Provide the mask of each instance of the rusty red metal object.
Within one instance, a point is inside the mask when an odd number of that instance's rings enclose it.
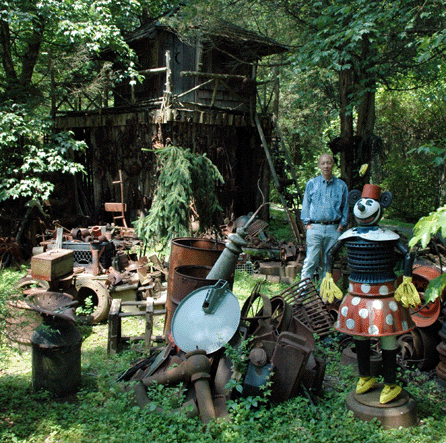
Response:
[[[174,308],[171,298],[173,289],[174,272],[177,267],[188,265],[209,266],[213,266],[225,248],[225,243],[208,239],[190,238],[186,237],[173,239],[171,243],[171,252],[169,260],[169,271],[167,279],[167,292],[166,309],[167,311],[164,332],[167,334],[170,329]]]
[[[76,321],[74,310],[74,307],[79,303],[74,300],[68,295],[56,292],[42,291],[28,296],[26,300],[28,306],[43,315],[51,317],[58,318],[74,322]]]
[[[418,327],[426,327],[432,325],[439,317],[441,309],[441,300],[438,298],[432,302],[428,303],[424,303],[424,293],[430,281],[442,274],[441,270],[437,267],[433,265],[423,265],[415,264],[413,270],[412,280],[420,295],[422,302],[422,304],[415,309],[411,309],[411,315],[413,320]],[[443,300],[446,291],[443,291],[442,298]]]
[[[283,297],[285,301],[291,305],[293,311],[293,315],[299,319],[303,324],[307,326],[320,336],[322,337],[332,332],[332,329],[334,321],[327,307],[322,300],[312,281],[308,278],[296,283],[283,291],[279,295]]]

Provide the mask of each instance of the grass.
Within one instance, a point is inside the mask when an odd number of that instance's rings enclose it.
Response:
[[[0,375],[0,442],[70,443],[75,442],[180,442],[235,442],[240,443],[273,441],[280,442],[386,442],[403,441],[407,443],[446,442],[444,431],[446,427],[446,390],[438,385],[432,374],[413,370],[402,375],[408,382],[404,388],[416,398],[420,424],[413,428],[385,430],[376,422],[363,422],[356,419],[345,409],[345,397],[355,384],[356,374],[352,368],[340,365],[340,355],[336,346],[336,335],[330,340],[318,340],[318,351],[327,362],[323,397],[311,400],[303,395],[273,406],[263,399],[241,399],[231,404],[230,419],[212,423],[205,429],[199,419],[179,414],[159,414],[150,407],[142,409],[132,403],[132,399],[121,391],[116,378],[142,356],[135,347],[113,357],[107,357],[107,324],[89,327],[80,327],[84,338],[82,346],[82,385],[77,395],[64,401],[57,400],[44,392],[34,392],[32,388],[32,365],[30,352],[13,350],[3,344],[1,348]],[[238,271],[233,291],[239,297],[241,305],[251,291],[257,280]],[[152,397],[168,411],[174,404],[178,389],[158,386]],[[261,291],[272,296],[282,289],[281,284],[265,283]],[[138,321],[126,325],[130,332],[139,331],[142,325]],[[0,273],[0,280],[4,288],[5,274],[9,285],[12,278],[9,271]]]

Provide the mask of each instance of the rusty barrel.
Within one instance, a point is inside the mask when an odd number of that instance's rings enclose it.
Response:
[[[186,265],[175,268],[174,277],[172,285],[172,292],[171,296],[172,308],[172,314],[184,298],[192,292],[197,289],[207,286],[215,285],[218,280],[205,279],[212,268],[211,266]]]
[[[171,297],[172,297],[174,279],[175,275],[175,269],[182,266],[207,266],[211,268],[217,260],[225,247],[225,243],[209,239],[193,238],[185,237],[173,239],[171,243],[171,250],[169,262],[169,270],[167,282],[167,293],[166,308],[167,312],[164,332],[170,330],[170,325],[173,315],[174,308]],[[193,278],[201,278],[199,275]]]

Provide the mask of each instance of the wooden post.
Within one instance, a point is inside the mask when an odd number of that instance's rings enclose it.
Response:
[[[119,315],[121,308],[121,299],[113,299],[111,307],[109,313],[109,320],[108,341],[107,352],[109,356],[114,355],[118,352],[120,352],[121,336],[121,320]]]
[[[166,55],[165,53],[166,59],[166,91],[168,94],[172,93],[172,77],[171,60],[171,56],[170,51],[166,51]]]
[[[153,328],[154,303],[154,302],[153,298],[149,297],[146,300],[146,324],[144,338],[144,347],[145,351],[150,351],[152,338]]]

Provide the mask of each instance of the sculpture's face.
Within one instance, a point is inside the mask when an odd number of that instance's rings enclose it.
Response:
[[[381,206],[379,202],[373,199],[369,198],[360,198],[354,206],[353,213],[355,218],[357,222],[361,225],[367,226],[376,224],[380,219],[382,215],[382,210]]]

